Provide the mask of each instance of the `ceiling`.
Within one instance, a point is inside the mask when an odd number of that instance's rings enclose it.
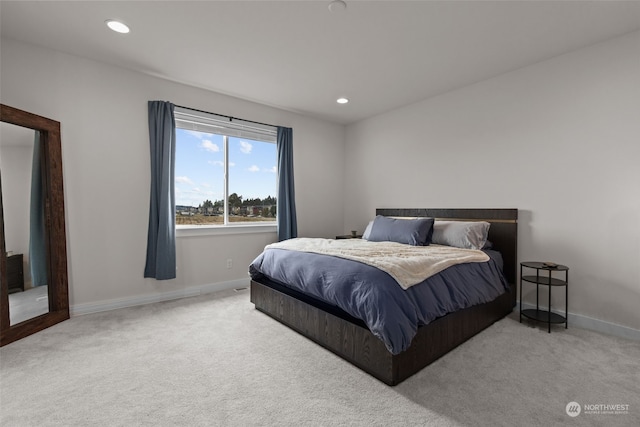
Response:
[[[347,8],[340,14],[328,10],[329,1],[53,1],[1,1],[0,5],[0,30],[3,37],[39,45],[241,98],[343,124],[351,123],[611,38],[640,29],[640,1],[368,1],[346,0]],[[132,28],[126,36],[112,32],[103,24],[106,19],[120,19]],[[338,105],[336,99],[342,96],[349,98],[349,104]]]

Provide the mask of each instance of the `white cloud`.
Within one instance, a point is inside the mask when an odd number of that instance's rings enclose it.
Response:
[[[175,178],[175,182],[178,183],[184,184],[195,185],[193,181],[189,178],[186,176],[178,176],[176,177]]]
[[[274,166],[270,169],[268,169],[268,172],[275,173],[277,173],[277,168],[278,167]]]
[[[217,166],[224,167],[224,163],[221,161],[209,161],[208,163],[212,165]],[[233,162],[229,162],[229,166],[232,167],[236,166],[235,165],[235,163]]]
[[[201,148],[203,148],[208,151],[213,152],[218,152],[220,151],[220,147],[216,144],[212,142],[209,140],[203,140],[200,145]]]
[[[253,165],[247,169],[249,170],[247,171],[254,172],[259,172],[260,170],[260,169],[257,165]]]
[[[203,139],[204,137],[208,135],[208,134],[202,132],[191,130],[185,130],[186,133],[190,135],[199,139]]]
[[[245,141],[240,141],[240,151],[245,154],[250,154],[252,150],[253,146],[249,142]]]
[[[204,190],[197,188],[193,188],[185,191],[180,191],[176,188],[176,204],[179,205],[193,206],[197,206],[207,199],[212,200],[217,200],[222,199],[223,195],[217,192],[212,191],[208,190]]]

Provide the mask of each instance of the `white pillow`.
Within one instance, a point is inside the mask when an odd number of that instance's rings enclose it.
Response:
[[[475,222],[453,221],[438,221],[436,220],[434,224],[432,243],[436,244],[468,249],[475,249],[479,250],[483,248],[487,240],[490,223],[482,221]]]
[[[362,239],[366,240],[370,240],[369,239],[373,224],[373,220],[371,221],[370,221],[365,229],[364,233],[363,231]]]

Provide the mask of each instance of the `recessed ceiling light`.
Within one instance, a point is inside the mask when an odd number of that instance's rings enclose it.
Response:
[[[338,98],[336,102],[340,104],[345,104],[349,102],[350,101],[346,98],[343,97],[339,98]]]
[[[130,30],[128,26],[120,21],[114,20],[108,20],[104,22],[106,23],[106,25],[112,30],[119,33],[125,34],[130,32]]]

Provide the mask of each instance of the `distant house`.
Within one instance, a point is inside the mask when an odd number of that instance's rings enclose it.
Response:
[[[175,209],[176,215],[187,216],[192,216],[199,212],[199,208],[194,207],[182,205],[176,205]]]

